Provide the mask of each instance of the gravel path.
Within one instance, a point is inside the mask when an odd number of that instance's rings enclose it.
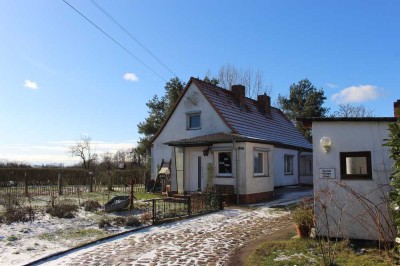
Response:
[[[225,265],[229,260],[230,255],[237,248],[244,245],[249,241],[271,233],[284,227],[290,215],[287,211],[272,209],[271,203],[257,206],[229,208],[220,212],[169,224],[157,226],[106,242],[95,245],[46,262],[45,265]],[[300,194],[285,201],[292,202],[305,196]],[[286,202],[281,199],[279,203]]]

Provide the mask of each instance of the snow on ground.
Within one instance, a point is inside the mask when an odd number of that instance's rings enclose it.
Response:
[[[111,228],[107,230],[99,229],[97,223],[102,216],[80,210],[76,218],[64,219],[54,218],[45,213],[40,213],[33,222],[21,223],[14,223],[10,225],[0,224],[0,265],[22,265],[54,253],[65,250],[113,234],[129,230],[133,228]],[[268,220],[286,216],[287,212],[274,210],[271,206],[291,204],[297,202],[303,198],[312,195],[312,190],[297,192],[292,192],[282,195],[277,199],[268,203],[253,205],[249,207],[232,207],[220,212],[197,217],[164,225],[151,227],[128,235],[136,241],[142,238],[151,239],[151,235],[166,234],[173,236],[175,232],[188,233],[196,235],[211,232],[217,232],[222,228],[240,228],[253,221],[268,218]],[[156,255],[161,256],[154,249],[144,250],[139,259],[146,261],[152,260]],[[104,243],[116,241],[112,239],[103,241],[82,249],[68,256],[76,257],[81,253],[87,252]],[[235,243],[234,229],[223,236],[229,239],[225,244],[230,247]],[[173,253],[180,248],[178,243],[174,242],[164,248]],[[202,241],[206,249],[211,248],[206,245],[216,245],[215,240],[211,237]],[[124,235],[116,238],[121,239],[128,237]]]

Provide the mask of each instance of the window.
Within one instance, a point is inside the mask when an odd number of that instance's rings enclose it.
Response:
[[[340,163],[341,179],[372,179],[371,156],[371,152],[367,151],[361,152],[340,152]]]
[[[284,174],[287,175],[293,175],[293,160],[294,156],[292,155],[284,155]]]
[[[254,174],[263,174],[263,157],[264,157],[262,152],[260,152],[254,151],[253,156],[254,154]]]
[[[232,173],[232,153],[230,152],[219,152],[218,155],[218,174],[221,175],[231,175]]]
[[[269,176],[268,153],[265,149],[258,149],[256,148],[253,152],[253,164],[254,176]]]
[[[187,128],[188,130],[199,129],[201,128],[200,117],[200,112],[188,112],[190,113],[186,113],[187,119]]]

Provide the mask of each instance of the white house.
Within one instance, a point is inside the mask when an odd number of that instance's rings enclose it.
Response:
[[[191,78],[168,118],[159,131],[151,140],[152,146],[151,151],[152,177],[156,178],[161,162],[171,161],[171,189],[179,193],[187,191],[202,191],[215,186],[230,188],[240,203],[253,202],[268,199],[273,196],[274,186],[281,186],[312,182],[312,160],[311,145],[285,116],[280,110],[270,106],[270,97],[266,95],[259,95],[257,100],[250,99],[245,97],[245,87],[240,85],[234,85],[230,91],[210,84],[195,78]]]
[[[366,118],[322,118],[302,119],[303,125],[312,126],[313,146],[314,188],[316,227],[317,234],[322,236],[370,240],[393,241],[395,234],[393,223],[388,204],[388,193],[390,189],[389,181],[392,170],[393,161],[389,156],[389,149],[383,145],[388,137],[388,124],[396,121],[396,117],[370,117]],[[395,105],[400,105],[400,100]]]

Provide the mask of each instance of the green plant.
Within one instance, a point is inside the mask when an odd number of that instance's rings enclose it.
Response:
[[[17,238],[15,235],[11,235],[7,237],[7,241],[11,241],[10,242],[18,240],[18,236]]]
[[[295,223],[295,224],[308,226],[312,226],[314,221],[313,216],[313,210],[311,204],[307,201],[309,200],[303,200],[303,202],[296,208],[292,212],[292,218]]]
[[[111,226],[110,222],[107,221],[103,219],[99,221],[98,226],[100,228],[107,228]]]
[[[135,226],[134,227],[140,226],[142,223],[137,217],[133,216],[129,216],[126,221],[125,226],[131,227]]]
[[[99,202],[94,200],[88,200],[84,202],[81,205],[83,206],[85,211],[88,211],[93,212],[101,208],[101,206]]]
[[[51,206],[46,209],[46,213],[50,214],[52,216],[60,218],[74,218],[75,216],[75,212],[77,211],[78,207],[77,205],[73,204],[62,203],[60,204],[54,205],[52,208]]]

